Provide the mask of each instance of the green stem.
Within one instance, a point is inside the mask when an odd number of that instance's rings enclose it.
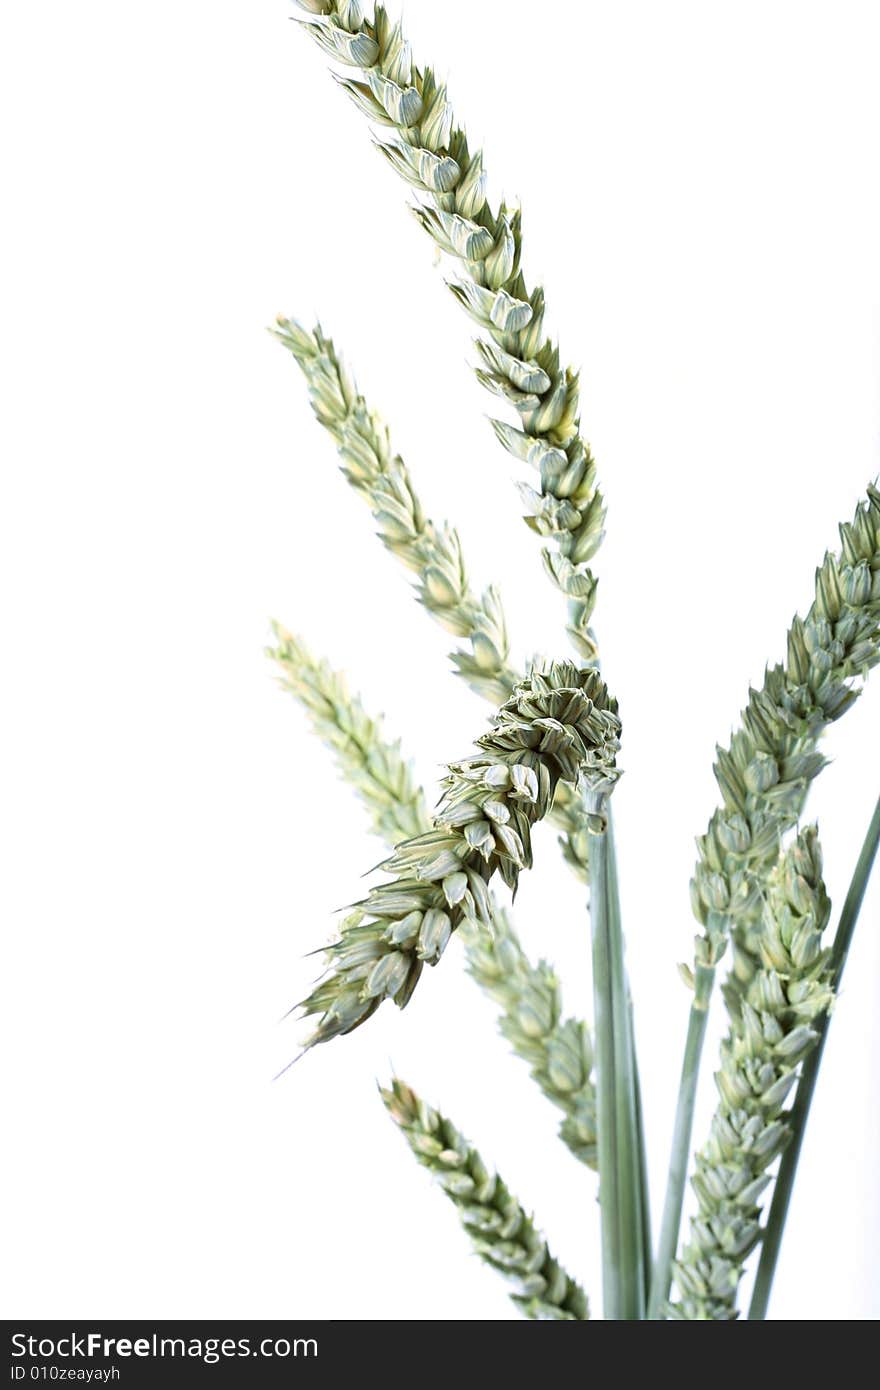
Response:
[[[641,1154],[642,1141],[639,1108],[640,1088],[635,1056],[632,1007],[626,971],[615,842],[613,827],[608,807],[608,898],[610,914],[610,938],[612,949],[612,981],[614,1016],[615,1047],[619,1060],[616,1066],[618,1134],[618,1155],[621,1165],[621,1243],[627,1279],[624,1316],[633,1320],[645,1320],[645,1278],[648,1256],[644,1244],[645,1224],[644,1203],[645,1179]]]
[[[749,1320],[765,1319],[805,1131],[827,1037],[830,1015],[826,1013],[818,1030],[818,1041],[804,1063],[790,1117],[791,1138],[782,1156],[767,1221],[757,1273],[748,1315]],[[836,995],[840,985],[854,932],[880,841],[880,801],[878,799],[843,907],[831,957],[833,987]]]
[[[602,1259],[603,1313],[605,1320],[620,1320],[620,1249],[617,1138],[614,1116],[615,1077],[610,952],[608,936],[607,887],[607,837],[603,834],[589,836],[590,906],[596,1071],[597,1136]]]
[[[641,1088],[637,1059],[632,1002],[630,998],[628,1013],[631,1054],[633,1058],[634,1075],[635,1106],[640,1175],[641,1220],[642,1227],[643,1295],[646,1305],[649,1294],[652,1269],[652,1237],[650,1213],[650,1199],[647,1174],[647,1156]]]
[[[606,830],[590,836],[589,851],[591,884],[590,903],[595,1011],[600,1206],[602,1223],[603,1300],[606,1320],[641,1320],[644,1316],[643,1184],[636,1102],[636,1081],[628,993],[625,974],[618,888],[612,835]],[[587,810],[601,818],[607,814],[604,797],[590,797]]]
[[[671,1285],[672,1265],[677,1248],[683,1206],[698,1079],[708,1017],[708,1009],[714,981],[714,967],[697,967],[694,1002],[691,1007],[677,1101],[670,1161],[658,1249],[648,1305],[647,1320],[662,1320]]]

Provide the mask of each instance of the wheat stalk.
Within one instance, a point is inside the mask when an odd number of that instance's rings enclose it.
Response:
[[[563,1019],[559,982],[547,962],[530,963],[509,918],[490,893],[491,927],[464,922],[461,927],[469,973],[500,1008],[500,1030],[515,1052],[529,1064],[531,1074],[545,1095],[566,1113],[559,1134],[575,1156],[590,1167],[596,1167],[595,1091],[591,1077],[592,1049],[588,1025],[574,1018]],[[274,624],[276,644],[266,651],[279,667],[282,685],[307,709],[317,734],[334,752],[342,770],[371,811],[376,831],[392,845],[431,828],[423,791],[414,785],[410,764],[401,753],[399,740],[389,744],[382,736],[380,721],[367,715],[359,698],[350,694],[345,679],[324,661],[316,659],[300,639]]]
[[[476,692],[497,705],[504,701],[523,675],[509,663],[509,647],[502,603],[496,588],[490,587],[479,598],[470,587],[460,539],[454,528],[429,518],[418,496],[410,472],[400,455],[393,451],[388,429],[377,412],[366,404],[334,346],[318,326],[310,332],[292,319],[279,316],[273,333],[291,353],[305,376],[314,413],[336,443],[344,476],[369,505],[384,546],[418,577],[416,593],[421,604],[448,630],[470,643],[470,650],[459,647],[449,655],[456,670]],[[560,784],[551,813],[552,820],[564,833],[560,843],[566,861],[583,880],[588,879],[588,837],[581,809],[565,784]]]
[[[440,249],[456,260],[463,277],[450,283],[450,289],[483,333],[476,343],[480,383],[515,407],[519,426],[493,420],[496,435],[509,453],[537,470],[537,487],[521,486],[529,528],[553,543],[542,551],[547,573],[569,603],[568,630],[582,660],[595,661],[598,647],[589,624],[596,598],[596,581],[588,565],[603,538],[604,504],[596,483],[595,461],[580,433],[578,373],[561,365],[558,346],[543,336],[544,294],[540,286],[528,290],[521,269],[522,238],[520,212],[503,204],[494,210],[487,200],[482,154],[470,152],[464,130],[454,122],[446,91],[429,68],[415,66],[399,24],[392,24],[383,6],[376,6],[373,20],[365,19],[361,5],[350,0],[306,0],[304,7],[315,16],[302,24],[333,60],[362,70],[362,78],[337,79],[362,112],[387,133],[376,145],[388,162],[420,196],[413,212]]]
[[[691,1223],[691,1239],[673,1270],[680,1297],[668,1313],[675,1320],[728,1320],[736,1317],[736,1295],[745,1259],[760,1239],[760,1197],[772,1180],[768,1169],[790,1138],[789,1114],[783,1107],[801,1063],[817,1042],[819,1026],[832,1002],[830,955],[821,942],[831,909],[822,879],[821,855],[814,826],[802,831],[781,857],[771,874],[752,948],[759,963],[743,986],[738,1009],[722,1047],[720,1070],[716,1078],[720,1098],[707,1144],[696,1156],[693,1183],[699,1211]]]
[[[437,1175],[441,1187],[457,1209],[477,1255],[516,1286],[510,1297],[526,1316],[533,1319],[586,1320],[589,1316],[587,1299],[582,1289],[562,1268],[549,1252],[545,1239],[500,1178],[490,1172],[474,1148],[465,1140],[448,1119],[427,1105],[403,1082],[394,1078],[390,1088],[381,1090],[382,1099],[419,1162]]]
[[[467,918],[492,924],[487,885],[497,871],[514,892],[520,870],[531,865],[531,826],[547,813],[559,780],[607,792],[619,776],[615,764],[620,726],[615,705],[596,670],[561,662],[526,676],[497,714],[489,731],[477,740],[477,755],[450,765],[432,832],[402,843],[383,867],[394,877],[374,889],[343,924],[340,939],[327,948],[329,973],[301,1006],[305,1015],[322,1015],[307,1046],[350,1032],[366,1020],[385,998],[405,1007],[425,965],[438,962],[454,929]]]

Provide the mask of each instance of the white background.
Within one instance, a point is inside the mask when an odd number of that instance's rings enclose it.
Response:
[[[512,483],[523,471],[497,447],[482,416],[493,408],[470,374],[470,326],[447,293],[400,185],[282,0],[257,3],[50,4],[3,8],[4,242],[3,766],[5,975],[7,1315],[503,1319],[513,1315],[500,1282],[468,1255],[452,1211],[407,1154],[374,1093],[392,1065],[455,1118],[537,1214],[556,1250],[600,1304],[595,1183],[555,1140],[556,1117],[495,1035],[491,1010],[464,974],[457,942],[402,1016],[388,1007],[360,1033],[314,1054],[273,1085],[303,1029],[278,1017],[308,989],[336,907],[357,897],[381,847],[261,653],[273,615],[338,663],[407,743],[427,783],[482,730],[486,709],[445,668],[446,637],[417,609],[311,415],[295,365],[264,331],[278,309],[325,322],[386,418],[433,514],[458,523],[476,584],[497,580],[506,598],[515,654],[564,652],[560,603],[545,580]],[[873,4],[409,2],[405,14],[416,57],[448,76],[457,113],[487,153],[491,195],[522,199],[527,279],[543,282],[564,357],[582,365],[584,419],[610,506],[596,623],[625,724],[624,777],[617,799],[624,908],[643,1066],[655,1206],[659,1208],[687,1004],[674,967],[692,948],[687,888],[694,843],[715,802],[711,755],[811,590],[813,569],[878,467],[878,15]],[[836,1319],[877,1317],[880,882],[868,896],[828,1052],[773,1302],[774,1317]],[[815,791],[831,891],[839,906],[878,787],[877,687],[828,738],[834,762]],[[558,962],[571,1010],[590,1008],[583,896],[543,831],[516,915],[529,948]],[[713,1091],[707,1067],[697,1134],[704,1134]]]

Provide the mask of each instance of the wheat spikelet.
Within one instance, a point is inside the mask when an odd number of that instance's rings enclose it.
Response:
[[[744,1261],[760,1238],[760,1198],[771,1179],[767,1170],[786,1144],[789,1132],[784,1102],[797,1078],[798,1066],[818,1040],[814,1026],[832,1005],[830,953],[822,947],[822,935],[831,912],[821,873],[821,855],[814,826],[803,831],[780,858],[771,875],[752,947],[758,964],[743,989],[721,1054],[721,1068],[716,1078],[720,1098],[707,1144],[697,1155],[692,1183],[698,1199],[698,1212],[691,1222],[691,1239],[673,1270],[680,1297],[669,1313],[675,1320],[728,1320],[736,1317],[736,1296]]]
[[[788,633],[786,663],[767,670],[761,690],[751,690],[741,723],[728,749],[718,749],[715,773],[724,801],[698,843],[699,857],[691,887],[694,911],[704,930],[696,940],[696,965],[713,966],[722,955],[729,935],[735,935],[734,969],[729,988],[736,992],[738,978],[749,979],[754,951],[750,941],[761,919],[761,890],[779,855],[782,836],[798,821],[811,783],[826,763],[817,746],[823,733],[858,697],[855,682],[880,661],[880,493],[872,485],[850,524],[842,524],[840,554],[828,554],[816,574],[815,596],[805,620],[796,616]]]
[[[436,1175],[443,1190],[459,1211],[460,1218],[478,1256],[513,1284],[512,1300],[529,1319],[586,1320],[589,1315],[587,1299],[580,1287],[548,1252],[546,1241],[499,1177],[491,1173],[473,1148],[444,1116],[432,1109],[399,1079],[380,1092],[390,1115],[403,1132],[416,1159]]]
[[[343,924],[340,939],[327,948],[329,973],[302,1005],[305,1015],[321,1015],[308,1046],[348,1032],[363,1023],[385,998],[405,1007],[425,965],[438,962],[454,929],[470,918],[490,926],[492,917],[487,885],[497,871],[514,892],[520,870],[531,865],[531,827],[547,813],[560,780],[602,793],[610,789],[619,775],[615,766],[620,727],[615,705],[595,668],[579,669],[563,661],[525,678],[497,714],[489,731],[477,740],[477,755],[450,765],[432,832],[402,843],[383,867],[394,877],[374,889]]]
[[[596,465],[578,424],[578,373],[561,364],[558,347],[543,335],[544,293],[540,287],[528,289],[521,270],[522,237],[520,211],[503,205],[494,210],[487,200],[482,154],[470,151],[464,130],[454,122],[446,91],[429,68],[415,66],[399,24],[393,24],[381,5],[367,21],[360,5],[344,0],[305,4],[315,17],[302,24],[334,61],[362,70],[362,76],[338,79],[360,110],[384,132],[376,147],[420,198],[413,212],[441,250],[455,259],[463,277],[449,283],[454,296],[479,327],[477,376],[483,385],[515,408],[518,424],[492,421],[498,439],[511,454],[536,469],[537,487],[521,486],[529,528],[552,543],[542,553],[549,576],[568,601],[570,635],[582,660],[595,661],[597,650],[590,624],[597,587],[588,563],[603,540],[604,504],[596,483]]]

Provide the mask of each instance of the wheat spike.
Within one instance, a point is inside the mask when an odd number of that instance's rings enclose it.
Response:
[[[533,966],[524,952],[510,919],[490,893],[491,927],[466,923],[461,925],[469,973],[500,1008],[500,1030],[515,1052],[526,1061],[543,1093],[566,1113],[559,1134],[575,1156],[590,1167],[596,1167],[595,1092],[591,1076],[593,1056],[589,1029],[581,1019],[563,1019],[559,983],[551,967],[544,960]],[[410,764],[401,753],[399,741],[390,744],[382,737],[380,721],[367,715],[359,698],[350,694],[345,679],[322,660],[315,659],[301,640],[275,624],[276,645],[266,652],[279,666],[282,685],[307,709],[318,737],[334,751],[341,768],[371,812],[376,831],[392,844],[431,829],[423,792],[414,786]]]
[[[547,813],[560,780],[595,791],[609,791],[619,775],[616,765],[620,726],[615,703],[594,667],[579,669],[565,661],[530,673],[501,707],[489,731],[476,741],[476,755],[450,765],[432,831],[402,843],[382,867],[394,877],[372,890],[343,923],[340,939],[327,948],[328,974],[302,1005],[305,1015],[321,1015],[308,1046],[351,1031],[365,1021],[384,999],[391,998],[402,1008],[409,1001],[425,963],[437,964],[453,931],[468,918],[492,925],[488,885],[497,871],[514,892],[520,870],[531,865],[531,827]]]
[[[399,741],[391,743],[383,739],[380,719],[368,716],[359,697],[351,694],[344,676],[313,656],[302,640],[275,622],[273,629],[276,645],[266,650],[279,669],[281,683],[309,713],[315,733],[333,750],[342,771],[368,807],[376,832],[391,845],[422,833],[430,822],[422,788],[415,784],[410,763],[402,755]]]
[[[721,1068],[716,1077],[719,1099],[708,1142],[696,1156],[692,1184],[698,1200],[698,1214],[692,1219],[690,1240],[673,1270],[680,1297],[668,1312],[674,1320],[729,1320],[736,1317],[736,1295],[745,1259],[760,1239],[760,1198],[772,1179],[768,1170],[788,1141],[788,1112],[783,1108],[802,1061],[818,1040],[814,1027],[833,1003],[829,954],[821,939],[831,910],[822,878],[821,854],[815,826],[801,832],[773,869],[752,946],[758,964],[743,990],[721,1053]]]
[[[499,1177],[491,1173],[478,1154],[446,1118],[417,1097],[411,1088],[397,1078],[380,1094],[393,1120],[399,1126],[418,1161],[436,1175],[442,1188],[458,1210],[463,1225],[479,1257],[515,1285],[510,1299],[531,1319],[586,1320],[590,1316],[585,1293],[550,1254],[545,1239]]]
[[[500,1030],[515,1052],[529,1064],[532,1076],[546,1096],[565,1113],[558,1134],[580,1162],[595,1170],[598,1165],[595,1088],[592,1080],[593,1050],[589,1029],[582,1020],[563,1017],[559,982],[552,967],[543,959],[534,966],[525,955],[507,914],[496,906],[491,930],[485,931],[469,921],[462,924],[469,973],[500,1007]]]
[[[470,588],[458,533],[448,525],[434,523],[426,514],[402,457],[393,452],[387,427],[359,393],[330,340],[318,326],[310,333],[294,320],[278,316],[275,334],[297,361],[306,378],[314,414],[335,440],[345,477],[370,506],[382,542],[417,578],[417,597],[424,607],[449,631],[471,644],[452,652],[450,658],[459,674],[479,693],[497,705],[507,698],[518,677],[509,664],[509,646],[501,599],[493,587],[478,597]]]
[[[699,856],[691,886],[693,907],[704,933],[696,938],[696,965],[713,966],[721,957],[731,932],[734,938],[734,966],[727,993],[736,992],[738,979],[749,980],[755,953],[752,938],[761,921],[762,889],[778,858],[783,834],[799,821],[811,783],[827,762],[818,747],[822,734],[858,697],[856,682],[880,661],[880,491],[869,485],[867,499],[858,505],[853,521],[840,527],[841,549],[837,555],[827,554],[816,575],[814,600],[804,620],[796,616],[788,633],[786,662],[767,670],[761,690],[752,690],[729,748],[718,750],[715,774],[724,800],[698,843]]]
[[[516,410],[517,426],[495,419],[493,429],[506,450],[535,469],[537,486],[521,485],[528,526],[551,543],[542,552],[548,575],[568,601],[568,630],[581,659],[595,662],[598,648],[590,624],[597,584],[588,564],[602,542],[605,508],[597,486],[595,460],[580,433],[578,374],[561,364],[558,346],[543,335],[544,294],[540,286],[528,290],[521,268],[522,236],[520,211],[502,204],[493,210],[487,199],[482,153],[470,151],[464,130],[455,123],[446,92],[430,69],[416,66],[399,24],[391,22],[383,6],[376,6],[373,20],[366,19],[361,6],[345,0],[305,4],[313,16],[302,25],[334,61],[361,70],[362,76],[338,79],[360,110],[383,131],[376,148],[419,197],[414,214],[439,248],[455,260],[462,276],[449,283],[452,293],[478,326],[479,382]]]

